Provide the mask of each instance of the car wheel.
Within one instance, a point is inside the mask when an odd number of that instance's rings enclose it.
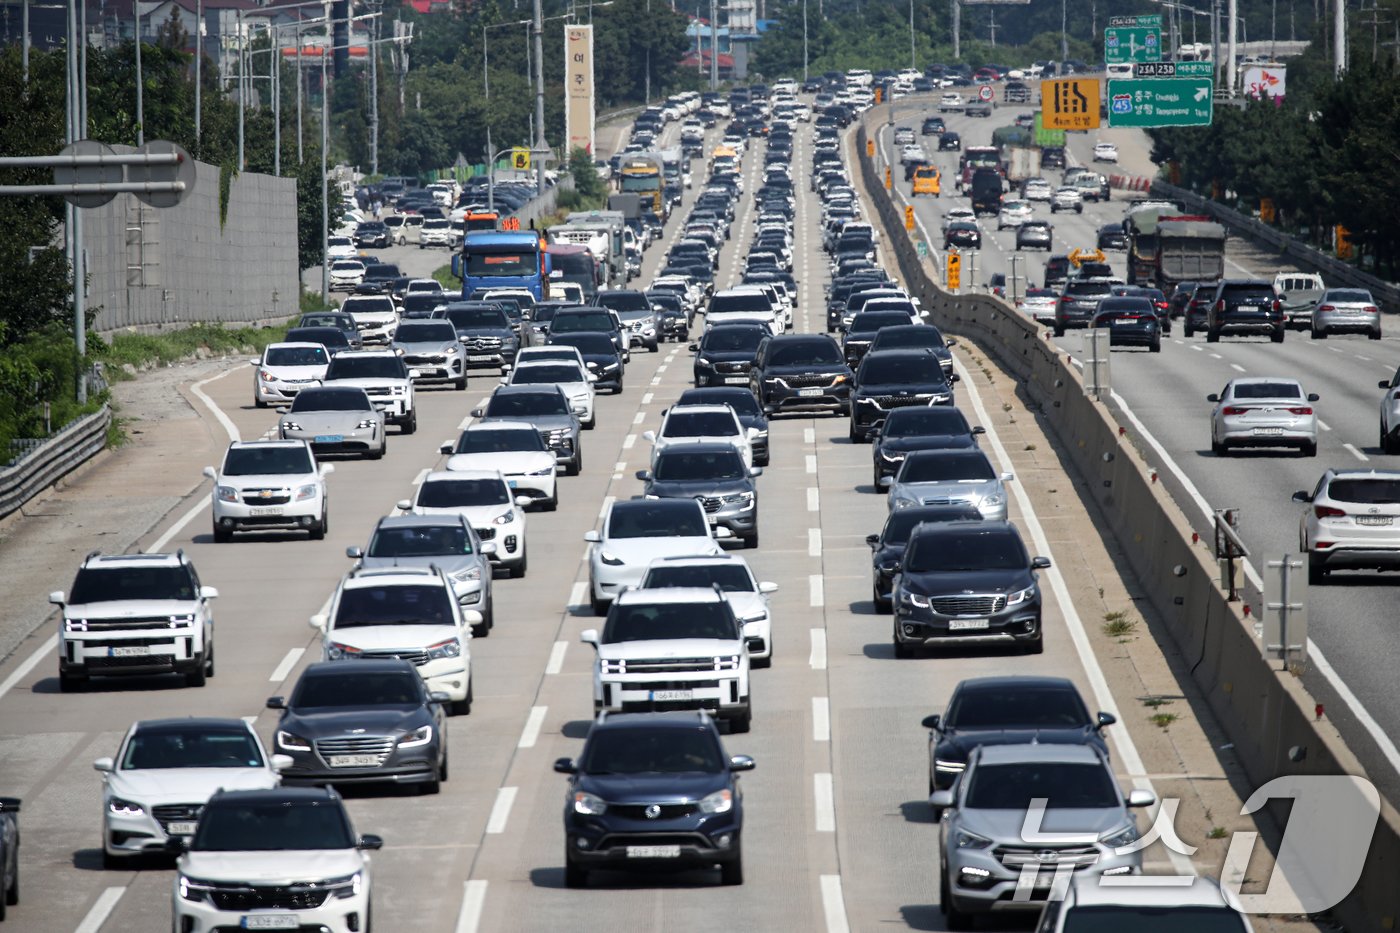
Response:
[[[914,657],[914,652],[913,648],[900,640],[897,634],[893,634],[893,646],[894,654],[897,659],[908,659]]]
[[[1382,340],[1382,331],[1378,328],[1368,334],[1369,339],[1374,340]]]
[[[1065,328],[1063,324],[1057,323],[1053,325],[1053,332],[1055,337],[1063,337],[1065,334]]]
[[[940,873],[939,882],[939,909],[943,914],[949,930],[963,930],[969,928],[970,917],[954,908],[949,890],[949,882],[946,871]]]
[[[327,513],[323,511],[321,519],[310,527],[309,536],[309,540],[324,540],[328,529],[328,517]]]
[[[1315,340],[1326,339],[1327,335],[1327,331],[1324,329],[1320,329],[1314,328],[1311,333],[1311,337]]]
[[[726,886],[735,886],[743,884],[742,852],[738,851],[730,861],[721,864],[721,883]]]
[[[1044,649],[1043,640],[1043,632],[1037,632],[1036,636],[1032,640],[1022,643],[1022,654],[1037,655],[1042,654]]]
[[[263,402],[255,393],[255,395],[253,400],[255,409],[264,409],[267,407],[267,403]]]
[[[1189,338],[1194,336],[1194,329],[1188,324],[1183,323],[1183,336]]]
[[[215,523],[212,528],[212,533],[215,543],[229,543],[232,539],[232,531],[222,527]]]
[[[401,424],[401,433],[409,435],[416,433],[417,426],[416,407],[409,412],[407,421]]]
[[[1284,342],[1286,331],[1284,327],[1280,326],[1271,333],[1271,342],[1280,344]]]
[[[557,510],[559,503],[557,488],[555,494],[545,501],[542,507],[542,510],[548,512],[552,512]]]
[[[185,678],[186,686],[193,687],[201,687],[205,686],[206,680],[206,671],[202,662],[199,667],[186,673]]]
[[[488,637],[493,625],[493,609],[488,607],[486,611],[482,613],[483,617],[482,623],[471,625],[471,633],[473,638],[483,638]]]
[[[420,782],[417,786],[417,793],[420,795],[436,795],[440,793],[441,787],[440,779],[436,778],[426,781]]]
[[[573,462],[565,465],[565,476],[576,476],[580,474],[582,466],[581,450]]]
[[[1161,344],[1159,340],[1153,342],[1150,346],[1150,352],[1155,353],[1159,353],[1161,350]]]
[[[1220,335],[1218,331],[1209,328],[1206,333],[1206,343],[1219,343]]]
[[[1379,429],[1379,446],[1383,454],[1391,454],[1395,453],[1395,445],[1387,431],[1384,422],[1381,422]]]
[[[1210,445],[1213,454],[1219,457],[1227,456],[1228,452],[1227,446],[1223,443],[1216,440],[1214,434],[1212,434]]]
[[[760,537],[759,532],[756,527],[754,531],[743,539],[745,549],[755,549],[759,547]]]
[[[474,679],[470,677],[470,670],[469,675],[467,693],[463,700],[454,702],[451,707],[450,713],[454,716],[461,716],[470,715],[474,697]]]
[[[379,460],[384,457],[387,449],[387,440],[382,439],[379,448],[375,451],[368,454],[368,459],[375,460]]]
[[[654,340],[646,345],[648,350],[653,353],[659,353],[659,340]]]
[[[449,757],[446,748],[444,748],[443,758],[439,768],[438,780],[445,783],[449,777]]]
[[[752,711],[750,706],[740,717],[729,719],[729,734],[744,734],[749,733],[751,729]]]
[[[569,862],[566,854],[564,873],[564,883],[567,888],[582,888],[587,886],[588,871]]]
[[[1308,577],[1309,585],[1314,586],[1324,585],[1328,580],[1330,574],[1321,561],[1317,559],[1315,555],[1309,554]]]
[[[581,427],[585,430],[594,430],[596,423],[596,415],[587,421],[581,423]]]
[[[216,665],[215,664],[215,650],[211,639],[208,643],[207,657],[205,663],[205,676],[211,678],[215,676]]]
[[[9,906],[17,906],[19,902],[20,887],[19,882],[20,866],[17,858],[15,865],[14,875],[6,889],[3,904]]]
[[[1315,441],[1304,443],[1301,448],[1301,455],[1304,457],[1315,457],[1317,454],[1317,444]]]
[[[528,552],[523,550],[519,565],[513,569],[511,576],[515,578],[522,578],[526,576],[528,569]]]
[[[65,693],[77,692],[83,688],[87,682],[87,678],[79,675],[72,675],[60,672],[59,677],[60,692]]]
[[[599,616],[606,616],[608,612],[609,604],[592,593],[592,587],[590,582],[590,608],[594,615]]]
[[[892,601],[881,597],[877,586],[872,586],[872,603],[877,614],[889,614],[892,610]]]
[[[454,383],[456,390],[463,391],[467,390],[469,377],[465,374]]]

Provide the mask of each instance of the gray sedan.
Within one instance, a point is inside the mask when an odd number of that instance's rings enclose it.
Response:
[[[1229,381],[1221,393],[1208,395],[1206,400],[1217,403],[1212,413],[1211,450],[1218,456],[1225,456],[1231,447],[1291,447],[1299,449],[1303,456],[1312,457],[1317,453],[1318,423],[1313,403],[1319,400],[1319,395],[1305,393],[1298,380],[1270,377],[1246,377]]]
[[[461,514],[445,515],[389,515],[380,519],[366,548],[348,547],[346,556],[357,560],[356,568],[439,567],[448,577],[461,608],[479,611],[483,617],[483,622],[472,626],[473,637],[486,637],[493,625],[492,569],[488,555],[495,552],[494,542],[482,543],[474,530]]]
[[[291,407],[278,408],[281,415],[278,428],[280,438],[308,441],[317,457],[330,453],[360,453],[372,459],[382,459],[386,450],[385,415],[376,409],[363,388],[344,386],[319,386],[301,390]]]
[[[888,496],[889,508],[893,510],[924,505],[964,505],[977,508],[986,521],[1007,521],[1008,499],[1005,484],[1014,478],[1010,473],[997,474],[984,452],[976,449],[933,449],[913,452],[907,456],[895,477]]]
[[[1368,290],[1353,288],[1335,288],[1326,290],[1318,300],[1312,312],[1312,327],[1311,336],[1315,339],[1326,338],[1330,333],[1347,332],[1363,332],[1372,340],[1380,340],[1382,336],[1381,315],[1376,301]]]

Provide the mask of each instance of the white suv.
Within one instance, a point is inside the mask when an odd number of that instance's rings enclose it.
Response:
[[[652,466],[655,466],[656,458],[667,447],[679,444],[706,443],[729,444],[741,452],[746,467],[753,468],[752,439],[758,436],[758,428],[745,429],[733,408],[725,405],[677,405],[664,412],[660,432],[646,431],[642,437],[653,444]]]
[[[89,555],[80,566],[69,594],[58,591],[49,594],[49,602],[61,608],[58,642],[60,689],[64,692],[75,690],[91,676],[142,675],[171,672],[183,674],[189,686],[202,686],[214,670],[213,619],[211,602],[218,597],[217,589],[201,585],[196,571],[182,550],[172,554]]]
[[[343,351],[333,356],[322,384],[340,384],[363,388],[376,408],[385,413],[385,421],[398,425],[404,434],[414,434],[417,424],[413,380],[422,376],[418,370],[410,369],[396,352],[389,350],[361,350],[357,351]]]
[[[235,531],[271,529],[306,530],[312,540],[323,540],[328,526],[328,499],[325,477],[335,469],[332,464],[317,465],[310,445],[304,440],[233,441],[227,449],[221,468],[206,466],[202,474],[215,482],[212,494],[213,536],[216,543],[230,542]]]
[[[1322,476],[1313,492],[1298,491],[1292,499],[1310,505],[1300,519],[1300,550],[1308,554],[1309,582],[1313,585],[1326,584],[1331,570],[1348,569],[1400,570],[1400,471],[1364,470],[1329,470]]]
[[[417,515],[460,514],[472,525],[482,542],[494,544],[493,563],[505,571],[506,576],[525,577],[528,567],[525,507],[533,503],[533,497],[516,494],[499,470],[477,470],[430,471],[422,480],[413,500],[400,500],[396,506],[403,512]]]
[[[765,668],[771,665],[773,649],[771,613],[767,595],[777,591],[778,585],[772,582],[757,582],[746,560],[737,555],[723,554],[710,556],[682,556],[657,558],[650,563],[638,589],[648,590],[681,587],[719,588],[741,625],[754,667]]]
[[[352,295],[345,298],[339,310],[352,316],[364,344],[389,344],[392,340],[399,318],[397,309],[392,298],[387,295]]]
[[[652,590],[628,590],[614,600],[601,633],[591,629],[581,633],[581,641],[595,647],[594,688],[594,711],[638,712],[701,709],[729,723],[731,732],[748,733],[751,723],[750,660],[742,629],[725,597],[713,589],[676,587]]]

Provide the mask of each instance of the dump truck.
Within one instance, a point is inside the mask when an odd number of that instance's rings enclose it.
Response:
[[[1210,282],[1223,278],[1226,232],[1223,226],[1206,216],[1174,214],[1171,208],[1153,207],[1138,210],[1128,215],[1124,225],[1129,239],[1127,281],[1131,284],[1158,287],[1169,299],[1177,284],[1183,281]]]

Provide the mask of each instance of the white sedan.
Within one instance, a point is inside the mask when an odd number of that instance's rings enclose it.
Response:
[[[1229,381],[1221,393],[1208,395],[1207,400],[1215,403],[1211,427],[1211,447],[1216,456],[1225,456],[1231,448],[1247,447],[1296,448],[1306,457],[1315,456],[1317,451],[1318,425],[1314,404],[1320,397],[1316,394],[1306,393],[1298,380],[1278,377],[1243,377]]]
[[[353,258],[358,254],[352,238],[347,236],[330,236],[327,240],[326,257],[328,261]]]
[[[608,507],[600,531],[588,531],[583,539],[590,544],[588,557],[590,606],[596,615],[605,615],[612,600],[626,588],[637,585],[654,559],[675,556],[713,555],[723,553],[718,540],[733,537],[729,529],[721,525],[711,526],[699,501],[694,499],[632,499],[612,502]]]
[[[997,219],[997,227],[999,231],[1008,228],[1017,228],[1033,219],[1032,209],[1028,200],[1008,200],[1003,203]]]
[[[778,584],[771,582],[758,582],[744,558],[734,554],[722,554],[711,556],[662,557],[652,560],[640,584],[641,589],[680,587],[720,588],[743,628],[753,667],[771,667],[773,653],[772,623],[768,595],[778,590]]]
[[[922,147],[917,144],[909,144],[902,147],[900,157],[901,164],[907,164],[911,162],[924,160],[926,155]]]
[[[507,376],[501,379],[501,385],[558,385],[569,400],[570,407],[584,429],[592,429],[595,424],[595,396],[594,383],[597,378],[582,365],[570,360],[553,360],[528,362],[514,366]]]
[[[528,422],[494,421],[467,426],[455,443],[445,441],[439,450],[448,457],[444,468],[449,472],[496,471],[502,474],[510,488],[518,495],[528,496],[545,511],[554,511],[558,504],[557,481],[557,457],[544,441],[536,427]]]
[[[1063,210],[1072,210],[1078,213],[1083,213],[1083,198],[1078,188],[1063,186],[1055,190],[1051,200],[1051,210],[1053,214]]]
[[[271,404],[279,404],[293,400],[302,389],[319,383],[325,376],[329,363],[329,353],[320,343],[296,342],[270,343],[260,356],[250,361],[255,370],[254,379],[254,405],[259,409]]]
[[[1105,162],[1116,163],[1118,160],[1118,151],[1115,144],[1106,142],[1099,142],[1094,146],[1093,155],[1094,162]]]
[[[942,232],[946,234],[951,224],[959,222],[966,222],[975,223],[977,215],[971,208],[961,207],[955,207],[947,210],[943,216],[942,225]]]
[[[938,109],[942,112],[958,111],[963,109],[965,105],[963,98],[957,93],[950,92],[942,95],[940,101]]]

